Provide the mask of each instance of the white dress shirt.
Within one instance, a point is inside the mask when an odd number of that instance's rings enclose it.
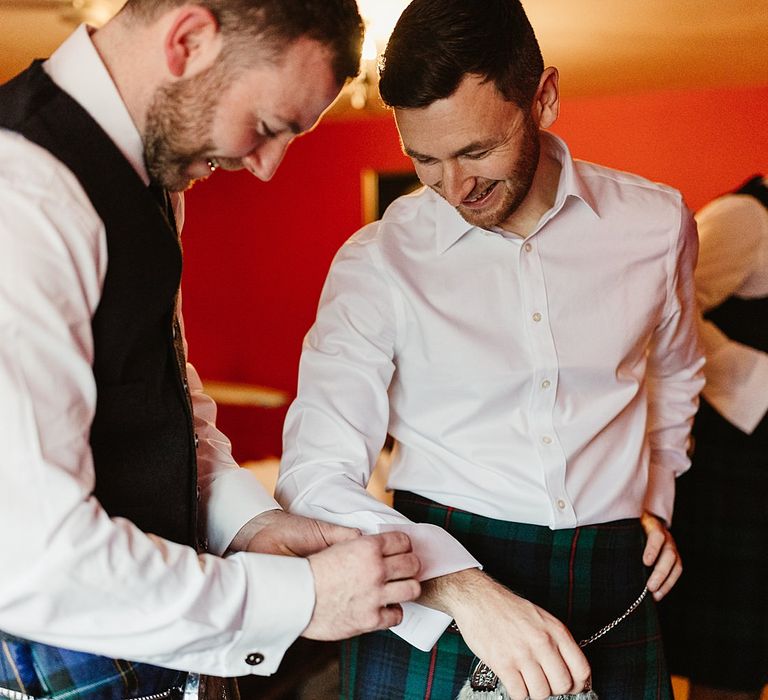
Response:
[[[700,242],[700,253],[695,275],[697,296],[702,312],[712,309],[732,296],[747,299],[768,298],[768,209],[754,197],[742,194],[733,194],[718,198],[702,208],[696,215]],[[768,409],[768,354],[729,339],[710,321],[702,320],[701,335],[707,358],[705,369],[707,383],[702,393],[709,403],[726,419],[745,433],[751,433],[762,419]]]
[[[0,130],[0,339],[0,558],[0,630],[53,645],[185,670],[221,675],[272,674],[285,651],[309,622],[314,603],[314,585],[308,562],[304,559],[250,554],[228,556],[199,555],[191,548],[147,535],[122,518],[110,519],[92,495],[95,476],[88,434],[95,410],[96,388],[92,371],[93,349],[91,321],[99,301],[108,261],[104,226],[74,175],[46,151],[12,132]],[[199,375],[188,365],[198,449],[201,500],[211,552],[222,555],[241,526],[258,513],[278,506],[249,472],[238,468],[231,455],[229,442],[215,427],[215,403],[203,394]],[[146,183],[141,139],[85,29],[81,26],[43,66],[55,82],[78,101],[107,132]],[[250,653],[264,654],[261,665],[249,665],[245,660]]]
[[[388,488],[412,491],[452,507],[503,520],[565,528],[640,516],[644,508],[671,519],[675,477],[688,468],[687,441],[702,382],[702,355],[697,341],[693,272],[697,245],[695,225],[678,192],[632,175],[573,160],[562,140],[544,133],[543,145],[562,165],[556,201],[527,239],[474,227],[428,188],[395,201],[380,220],[361,229],[338,252],[324,287],[315,324],[306,337],[301,360],[298,395],[288,412],[277,498],[292,511],[373,531],[408,521],[363,491],[387,431],[396,439]],[[477,564],[466,552],[462,560],[445,532],[433,526],[405,526],[411,532],[430,527],[418,540],[418,551],[431,547],[425,578]],[[428,648],[441,622],[423,623],[424,609],[409,605],[404,628],[394,630],[419,647]]]

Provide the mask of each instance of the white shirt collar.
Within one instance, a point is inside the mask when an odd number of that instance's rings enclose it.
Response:
[[[93,29],[82,23],[42,66],[54,82],[81,105],[108,135],[145,183],[149,184],[149,177],[144,163],[142,139],[107,69],[89,37]]]
[[[599,217],[597,202],[586,182],[578,174],[568,147],[562,139],[548,132],[541,132],[542,148],[560,163],[561,171],[556,199],[552,210],[541,219],[542,224],[560,210],[569,196],[580,198]],[[475,227],[464,220],[455,208],[446,202],[443,198],[435,195],[436,203],[437,244],[439,252],[444,252],[460,239],[465,234]]]

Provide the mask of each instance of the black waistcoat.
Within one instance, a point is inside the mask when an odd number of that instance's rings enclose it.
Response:
[[[181,252],[175,229],[140,178],[103,130],[77,102],[55,85],[37,62],[10,82],[0,87],[0,126],[13,130],[49,151],[75,174],[105,226],[108,256],[107,270],[100,302],[92,320],[95,353],[93,367],[97,390],[97,407],[89,435],[96,471],[95,495],[110,515],[126,517],[143,530],[183,544],[196,544],[196,470],[193,428],[185,381],[177,361],[173,334],[174,306],[181,275]]]
[[[743,299],[732,296],[719,305],[705,314],[705,318],[711,321],[732,340],[755,348],[764,352],[768,352],[768,297],[752,299]],[[768,209],[768,189],[762,183],[762,177],[754,177],[748,181],[737,190],[736,194],[747,194],[754,197]]]

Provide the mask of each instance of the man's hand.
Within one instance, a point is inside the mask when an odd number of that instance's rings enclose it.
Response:
[[[647,587],[656,601],[661,600],[672,588],[682,573],[682,563],[673,538],[662,520],[649,512],[645,512],[641,517],[641,523],[646,534],[647,540],[643,555],[643,562],[645,566],[655,566],[647,583]]]
[[[230,550],[293,556],[307,556],[320,551],[333,544],[359,538],[361,534],[358,530],[286,513],[278,509],[264,512],[252,519],[240,530],[230,546]]]
[[[379,629],[383,629],[400,624],[403,613],[399,603],[416,599],[420,593],[420,585],[416,579],[420,566],[418,558],[412,552],[409,538],[402,532],[387,532],[377,535],[361,536],[354,540],[337,544],[309,557],[315,583],[316,601],[312,617],[302,636],[318,640],[338,640]]]
[[[453,616],[467,645],[496,673],[512,699],[544,698],[549,696],[582,692],[590,679],[590,668],[586,658],[564,625],[545,610],[518,596],[478,570],[469,569],[423,583],[425,594],[419,602],[441,610]]]

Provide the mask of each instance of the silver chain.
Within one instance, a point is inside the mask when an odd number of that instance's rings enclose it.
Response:
[[[582,648],[592,643],[606,634],[618,625],[632,613],[642,602],[648,593],[647,587],[645,587],[639,596],[629,607],[624,613],[606,625],[588,638],[579,642],[578,646]]]

